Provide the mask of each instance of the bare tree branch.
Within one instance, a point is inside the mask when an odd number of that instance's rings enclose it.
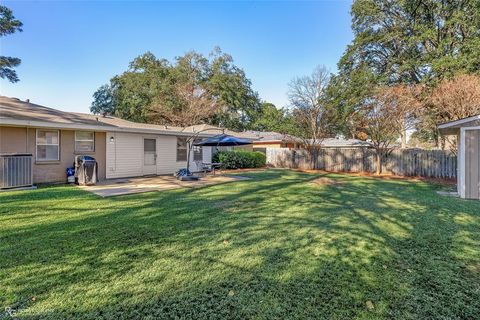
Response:
[[[325,94],[327,86],[330,80],[330,72],[323,66],[318,66],[311,75],[295,78],[290,82],[288,96],[290,103],[293,109],[292,113],[296,120],[300,128],[299,137],[303,140],[305,145],[310,149],[320,145],[321,141],[327,136],[329,123],[326,114]]]

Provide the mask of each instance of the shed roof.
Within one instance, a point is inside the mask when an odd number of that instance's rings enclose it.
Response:
[[[459,130],[464,127],[469,127],[480,126],[480,115],[476,115],[474,116],[452,121],[445,123],[439,125],[438,128],[441,134],[446,135],[454,135],[458,134]]]

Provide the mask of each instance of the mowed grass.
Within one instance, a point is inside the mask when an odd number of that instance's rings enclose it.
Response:
[[[90,319],[174,318],[195,319],[372,319],[381,318],[424,319],[477,318],[480,314],[480,202],[438,196],[435,191],[440,187],[428,183],[327,174],[337,183],[321,185],[311,182],[321,175],[282,170],[248,173],[252,179],[203,188],[166,191],[103,199],[70,186],[58,186],[0,194],[0,317],[8,318],[5,307],[15,311],[19,318]]]

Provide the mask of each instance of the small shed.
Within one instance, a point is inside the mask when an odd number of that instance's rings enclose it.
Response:
[[[480,115],[470,117],[442,124],[438,126],[439,130],[442,135],[457,135],[458,157],[457,191],[460,197],[468,199],[480,199]]]

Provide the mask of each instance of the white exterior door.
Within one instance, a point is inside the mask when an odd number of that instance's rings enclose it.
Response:
[[[143,174],[146,175],[152,175],[157,174],[157,162],[156,143],[156,139],[154,138],[144,138],[143,141],[144,147],[144,151]]]

